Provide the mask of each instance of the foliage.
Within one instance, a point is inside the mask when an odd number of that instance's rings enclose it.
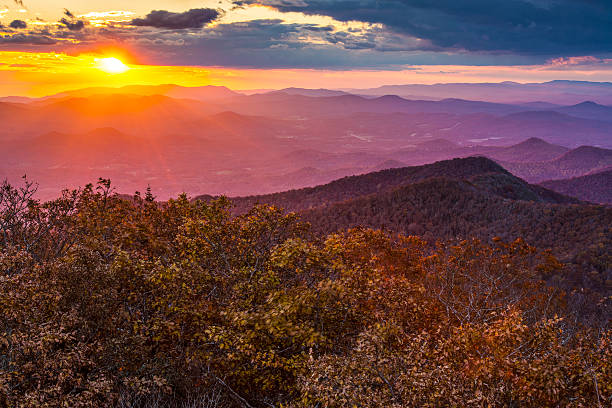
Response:
[[[474,239],[452,245],[440,243],[433,252],[422,239],[360,228],[316,238],[297,216],[269,206],[256,206],[244,215],[232,216],[230,201],[192,202],[184,196],[160,204],[149,194],[127,200],[114,194],[108,179],[46,204],[33,199],[34,186],[28,183],[20,190],[4,183],[0,197],[1,242],[0,269],[0,407],[152,407],[467,406],[607,406],[612,400],[612,365],[609,330],[597,331],[574,324],[564,314],[564,295],[541,281],[562,267],[549,253],[540,252],[521,241],[485,244]]]
[[[612,205],[612,169],[569,179],[559,180],[552,180],[541,183],[542,186],[560,193],[579,198],[586,201],[603,204]]]
[[[612,295],[612,258],[609,249],[612,244],[612,209],[601,206],[554,204],[507,199],[483,190],[474,184],[474,180],[457,180],[444,177],[430,179],[393,190],[303,212],[301,217],[311,223],[313,232],[323,234],[356,226],[364,226],[384,229],[405,234],[418,234],[429,242],[476,238],[487,242],[498,236],[508,242],[521,238],[540,249],[551,249],[554,255],[569,266],[554,278],[566,289],[590,289],[607,297]]]

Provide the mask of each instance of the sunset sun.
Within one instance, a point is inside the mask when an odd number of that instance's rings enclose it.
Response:
[[[129,67],[120,60],[114,57],[110,57],[106,58],[102,58],[97,61],[97,68],[107,73],[112,74],[120,74],[125,72],[129,70]]]

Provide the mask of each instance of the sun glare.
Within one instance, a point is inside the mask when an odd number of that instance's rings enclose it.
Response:
[[[129,67],[120,60],[114,57],[110,57],[106,58],[102,58],[97,60],[97,68],[107,73],[112,74],[120,74],[125,72],[129,70]]]

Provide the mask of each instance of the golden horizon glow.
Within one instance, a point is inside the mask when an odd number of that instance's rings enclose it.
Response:
[[[542,82],[557,79],[570,79],[600,81],[610,81],[612,70],[568,65],[553,61],[549,64],[526,66],[410,66],[403,70],[390,71],[380,70],[273,69],[256,69],[221,67],[142,65],[130,62],[129,67],[120,60],[133,61],[137,59],[119,50],[105,49],[97,52],[74,55],[49,52],[45,53],[6,51],[0,51],[0,96],[20,96],[41,97],[67,91],[91,87],[121,87],[131,85],[153,85],[174,84],[187,87],[193,87],[210,85],[223,86],[236,90],[277,89],[292,87],[338,89],[371,88],[385,85],[463,82],[467,83],[512,81],[519,82]],[[114,58],[130,69],[120,74],[111,74],[99,68],[99,61],[105,58]]]
[[[101,58],[97,60],[97,68],[109,74],[121,74],[127,72],[130,68],[126,65],[119,59],[115,57],[107,57],[105,58]]]

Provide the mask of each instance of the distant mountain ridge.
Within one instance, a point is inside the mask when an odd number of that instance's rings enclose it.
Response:
[[[599,148],[590,146],[581,146],[581,147],[571,150],[554,160],[530,163],[515,163],[500,161],[502,166],[518,176],[535,183],[543,182],[547,180],[562,179],[577,177],[590,173],[605,169],[612,166],[612,150]]]
[[[55,97],[72,93],[87,91],[90,95],[92,91],[103,93],[123,92],[142,94],[166,94],[173,97],[172,92],[195,95],[202,93],[206,99],[217,92],[219,96],[225,97],[234,94],[274,93],[281,92],[314,96],[327,96],[345,94],[351,94],[367,96],[397,95],[405,98],[414,99],[440,100],[450,98],[457,98],[502,103],[530,105],[537,102],[542,107],[552,108],[552,105],[574,105],[589,101],[603,105],[612,105],[612,82],[602,82],[554,80],[540,83],[521,83],[509,81],[494,83],[441,83],[428,85],[424,84],[408,84],[386,85],[374,88],[328,89],[312,89],[293,87],[274,90],[261,90],[233,91],[223,86],[188,87],[171,84],[147,86],[141,85],[118,88],[109,88],[99,87],[65,92],[47,97]],[[0,97],[0,101],[25,102],[39,99],[20,96]],[[214,92],[205,92],[211,90],[218,89]]]
[[[63,92],[45,97],[40,99],[58,99],[76,97],[89,97],[99,95],[108,95],[117,94],[147,96],[162,95],[174,98],[183,99],[194,99],[204,101],[209,101],[234,97],[241,94],[223,86],[210,86],[188,87],[172,84],[165,84],[161,85],[131,85],[120,87],[95,87]]]
[[[391,191],[400,187],[439,177],[453,179],[468,180],[472,185],[504,198],[557,203],[576,203],[580,201],[544,189],[538,186],[533,186],[515,177],[497,163],[484,157],[468,157],[468,158],[448,160],[422,166],[387,169],[377,172],[343,178],[324,185],[265,195],[231,198],[238,212],[245,211],[257,203],[275,205],[290,211],[301,211],[313,208],[322,207],[368,195]]]
[[[576,117],[587,119],[601,120],[608,121],[612,121],[612,106],[606,106],[590,101],[585,101],[576,105],[554,108],[553,110]]]
[[[341,89],[345,91],[363,95],[376,96],[391,94],[413,98],[425,97],[439,100],[446,98],[453,97],[502,103],[511,103],[515,104],[536,101],[564,105],[573,105],[589,100],[604,105],[612,105],[612,82],[597,82],[555,80],[541,83],[520,83],[508,81],[499,83],[441,83],[429,85],[417,84],[393,85],[387,85],[376,88],[364,89]]]
[[[581,200],[597,203],[612,205],[612,169],[569,179],[545,181],[539,184],[546,188],[568,196],[575,197]]]
[[[495,159],[529,182],[583,175],[610,166],[592,155],[582,158],[583,165],[568,171],[562,166],[544,171],[551,164],[540,164],[558,159],[572,148],[584,145],[612,148],[612,125],[605,105],[590,97],[578,105],[562,106],[545,102],[514,104],[470,100],[460,93],[438,100],[399,97],[395,95],[364,96],[331,90],[294,88],[254,95],[237,93],[224,87],[207,86],[191,88],[172,85],[91,88],[59,94],[46,99],[24,100],[28,103],[0,102],[0,170],[3,176],[15,182],[24,172],[39,180],[45,191],[58,191],[67,186],[78,186],[85,178],[84,173],[116,179],[126,193],[150,183],[157,196],[167,198],[180,192],[238,195],[262,194],[324,184],[344,176],[357,175],[388,168],[421,165],[447,159],[479,155]],[[127,137],[99,139],[97,147],[81,138],[96,129],[114,129]],[[603,88],[596,84],[564,84],[564,89],[586,87],[597,93]],[[67,136],[41,139],[54,132]],[[56,180],[70,180],[60,186]],[[512,89],[513,83],[500,85]]]
[[[504,148],[501,148],[490,152],[487,156],[500,161],[536,162],[549,160],[553,158],[556,158],[570,151],[569,148],[548,143],[541,139],[533,137],[518,144]]]
[[[277,93],[284,93],[290,95],[297,95],[315,97],[323,97],[336,96],[349,95],[349,93],[342,91],[325,89],[321,88],[319,89],[315,89],[297,88],[293,87],[291,88],[286,88],[276,91],[272,91],[267,93],[279,92]]]

